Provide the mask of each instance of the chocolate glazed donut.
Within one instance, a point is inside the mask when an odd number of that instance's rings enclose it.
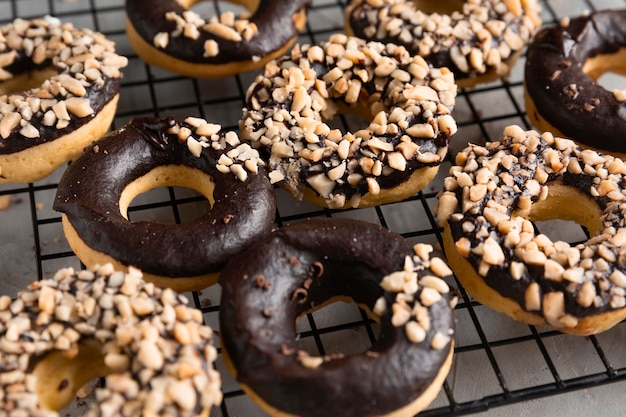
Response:
[[[561,25],[541,30],[528,48],[525,76],[526,107],[529,117],[535,126],[544,131],[550,131],[556,135],[572,138],[581,145],[612,153],[622,157],[626,155],[626,101],[618,99],[615,94],[607,90],[594,80],[608,70],[626,71],[626,10],[604,10],[590,15],[572,19],[565,28]]]
[[[263,167],[259,165],[257,174],[250,173],[244,181],[232,173],[220,171],[225,153],[237,148],[227,143],[222,150],[216,145],[237,136],[233,132],[225,138],[216,134],[211,139],[213,145],[203,147],[198,157],[190,151],[190,142],[194,140],[190,135],[184,142],[180,140],[182,131],[193,131],[197,139],[202,126],[206,126],[206,122],[201,119],[189,118],[183,123],[176,123],[173,119],[136,118],[130,124],[113,132],[90,147],[71,164],[62,177],[57,192],[54,209],[63,213],[65,236],[78,235],[83,244],[125,266],[135,266],[143,271],[146,278],[160,285],[164,284],[179,291],[207,287],[211,281],[192,282],[193,278],[217,273],[228,259],[269,233],[275,213],[275,198]],[[211,210],[196,219],[182,224],[167,224],[153,221],[128,221],[125,210],[132,199],[126,198],[125,204],[120,203],[128,186],[140,180],[161,167],[172,167],[174,172],[166,172],[159,177],[166,177],[159,185],[178,185],[196,189],[212,202]],[[205,125],[195,127],[188,124],[187,121],[201,120]],[[212,192],[205,187],[207,181],[215,183]],[[176,183],[177,178],[185,178],[186,184]],[[97,261],[81,258],[88,265]]]
[[[291,416],[380,416],[393,412],[413,416],[436,396],[448,371],[453,345],[454,315],[451,307],[455,301],[446,283],[440,277],[452,272],[439,258],[428,259],[432,246],[417,244],[415,252],[411,244],[400,236],[373,224],[349,219],[318,219],[291,225],[277,230],[264,243],[254,246],[225,267],[219,279],[223,289],[220,313],[221,340],[226,361],[248,394],[272,415]],[[335,354],[322,357],[312,356],[298,349],[295,325],[295,318],[338,299],[350,299],[374,312],[380,319],[380,333],[375,343],[364,353],[351,355]],[[417,340],[408,340],[414,335],[408,328],[418,326],[414,319],[405,323],[396,316],[400,298],[407,300],[407,293],[387,289],[389,276],[399,277],[402,285],[409,270],[416,271],[415,293],[410,296],[420,323],[430,322],[418,334]],[[416,255],[421,252],[421,261]]]
[[[479,83],[490,82],[501,76],[507,76],[525,47],[541,24],[540,9],[537,0],[496,0],[450,1],[429,2],[404,0],[350,0],[346,8],[345,29],[346,33],[366,40],[403,45],[414,55],[419,55],[435,67],[447,67],[452,71],[459,88],[472,87]],[[421,10],[420,4],[429,3],[439,12],[427,13]],[[448,13],[444,9],[454,9]]]
[[[102,34],[88,29],[75,28],[71,23],[63,23],[57,18],[47,16],[30,20],[18,19],[0,28],[0,183],[26,183],[41,180],[82,152],[84,147],[107,132],[114,117],[118,102],[122,75],[121,69],[127,65],[127,58],[115,53],[115,44]]]
[[[127,22],[126,29],[132,46],[139,55],[149,63],[160,66],[174,72],[197,77],[217,77],[262,67],[269,60],[286,52],[304,27],[306,22],[306,11],[311,5],[310,0],[234,0],[233,2],[247,7],[251,14],[248,20],[231,15],[225,19],[224,14],[213,20],[206,21],[186,7],[196,2],[192,0],[168,0],[155,2],[148,0],[127,0],[126,5]]]

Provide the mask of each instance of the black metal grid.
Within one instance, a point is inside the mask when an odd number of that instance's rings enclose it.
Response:
[[[516,403],[531,404],[532,400],[623,381],[626,377],[626,350],[620,345],[626,329],[623,323],[601,335],[583,338],[516,323],[472,301],[462,290],[462,298],[457,308],[458,326],[454,364],[442,391],[422,416],[454,416],[478,413],[487,417],[504,405]],[[137,57],[125,38],[123,0],[0,0],[0,24],[17,17],[28,18],[50,14],[81,27],[89,27],[103,32],[118,44],[118,52],[129,57],[114,128],[139,115],[201,116],[234,130],[241,113],[244,92],[257,73],[250,73],[212,81],[184,78],[147,65]],[[24,282],[50,275],[61,266],[81,267],[63,237],[59,215],[51,209],[57,181],[61,175],[60,171],[34,185],[0,185],[0,196],[11,195],[9,210],[20,211],[11,215],[0,212],[0,242],[14,238],[14,233],[27,234],[27,243],[20,250],[19,262],[9,253],[0,254],[0,281],[15,280]],[[281,190],[276,191],[278,203],[276,226],[317,216],[358,218],[383,225],[413,241],[428,242],[440,247],[441,238],[432,211],[445,174],[450,165],[449,161],[442,166],[439,175],[426,190],[403,202],[362,210],[333,211],[298,202]],[[505,125],[516,124],[531,129],[524,112],[522,75],[523,57],[509,78],[468,90],[460,90],[454,114],[460,130],[453,138],[452,155],[468,142],[480,143],[498,139]],[[317,354],[363,351],[375,336],[376,330],[363,313],[352,305],[335,304],[310,315],[297,322],[302,347]],[[188,189],[156,189],[137,198],[130,209],[131,219],[150,217],[163,221],[181,222],[207,209],[207,202]],[[318,42],[343,29],[343,0],[315,0],[301,42]],[[626,6],[626,0],[542,0],[544,23],[552,23],[564,16],[575,16],[587,10]],[[248,400],[219,360],[217,365],[223,376],[225,398],[223,404],[212,412],[213,416],[261,416],[265,415]],[[189,296],[192,302],[204,311],[207,323],[218,330],[219,285]],[[338,127],[349,129],[360,121],[345,116],[337,121]],[[202,6],[220,11],[227,3],[209,3]],[[577,226],[567,224],[564,228],[584,239]],[[585,411],[584,397],[578,405]]]

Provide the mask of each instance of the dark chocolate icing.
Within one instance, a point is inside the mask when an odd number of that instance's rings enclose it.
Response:
[[[375,302],[384,293],[379,283],[386,274],[403,269],[404,258],[413,254],[411,244],[400,236],[373,224],[347,219],[318,219],[299,223],[278,230],[262,244],[256,245],[228,264],[221,273],[222,297],[220,313],[220,327],[222,343],[236,370],[238,380],[252,389],[267,403],[290,415],[307,416],[372,416],[384,415],[417,399],[437,375],[450,350],[450,341],[443,349],[437,350],[429,346],[436,331],[448,335],[454,327],[454,316],[446,296],[429,308],[431,327],[423,343],[412,343],[407,338],[403,327],[391,326],[391,310],[382,316],[379,338],[366,353],[334,357],[313,370],[299,363],[295,321],[297,317],[336,296],[347,296],[372,308]],[[395,294],[385,293],[389,307],[393,302]]]
[[[612,93],[601,86],[591,77],[581,70],[587,59],[598,55],[615,53],[621,48],[626,48],[626,10],[604,10],[585,16],[572,19],[566,28],[559,25],[541,30],[528,48],[525,72],[525,88],[541,117],[563,134],[585,145],[606,151],[626,153],[626,102],[618,102]]]
[[[298,32],[293,23],[293,16],[311,5],[311,0],[261,0],[259,6],[248,20],[256,25],[259,33],[247,41],[236,42],[222,38],[211,33],[201,30],[198,38],[194,40],[183,36],[170,37],[168,46],[162,50],[171,56],[188,62],[214,64],[242,61],[248,61],[255,57],[262,57],[283,47],[291,39],[297,36]],[[186,9],[176,0],[167,0],[155,2],[150,0],[126,0],[126,13],[129,20],[137,32],[148,44],[152,45],[154,37],[161,32],[171,33],[177,28],[174,22],[166,20],[165,16],[167,12],[174,12],[181,15]],[[204,43],[210,39],[215,40],[219,48],[219,55],[212,57],[203,57]]]
[[[128,125],[112,132],[90,147],[69,166],[60,181],[53,208],[64,213],[83,241],[91,248],[109,255],[125,265],[132,265],[152,274],[171,277],[191,277],[219,271],[230,258],[269,233],[275,213],[275,203],[273,190],[262,167],[258,174],[249,174],[245,182],[240,181],[231,173],[225,174],[216,170],[216,161],[223,152],[210,147],[204,148],[199,158],[195,156],[187,149],[187,144],[178,140],[176,134],[164,133],[164,127],[170,124],[170,119],[137,118]],[[181,224],[165,224],[152,221],[127,221],[120,212],[119,201],[122,192],[128,184],[158,167],[168,165],[183,166],[199,170],[201,174],[210,176],[215,184],[213,195],[215,201],[210,211],[193,221]]]

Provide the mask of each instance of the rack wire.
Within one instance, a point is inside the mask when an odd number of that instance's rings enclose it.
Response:
[[[533,400],[547,397],[548,404],[559,394],[578,392],[602,385],[623,387],[626,376],[626,350],[622,343],[626,327],[623,323],[600,335],[582,338],[517,323],[476,303],[460,288],[462,297],[456,311],[458,323],[454,363],[440,395],[420,416],[498,415],[505,405],[520,404],[533,416]],[[120,101],[113,127],[117,127],[140,115],[200,116],[221,124],[227,129],[235,129],[241,113],[245,91],[257,73],[250,73],[213,80],[192,79],[175,75],[145,64],[130,47],[124,35],[124,0],[0,0],[0,23],[7,23],[17,17],[28,18],[51,14],[80,27],[88,27],[102,32],[117,43],[118,52],[129,57],[129,66],[125,69]],[[9,206],[0,212],[0,291],[13,296],[29,282],[53,274],[58,268],[68,266],[81,267],[64,238],[59,214],[51,209],[58,180],[63,169],[32,185],[0,185],[0,202],[9,199]],[[433,215],[433,208],[450,164],[450,157],[429,187],[406,201],[369,209],[333,211],[297,201],[277,188],[277,227],[314,217],[351,217],[380,224],[415,242],[428,242],[440,248],[441,236]],[[460,90],[454,112],[460,130],[452,139],[451,156],[470,142],[479,143],[500,138],[504,126],[515,124],[531,128],[524,112],[522,58],[508,78],[472,89]],[[354,305],[337,303],[309,315],[296,323],[302,348],[316,354],[362,352],[376,336],[375,325]],[[130,209],[130,220],[150,218],[166,222],[184,222],[209,209],[207,201],[190,190],[182,188],[155,189],[136,198]],[[300,43],[312,43],[324,40],[331,34],[343,31],[343,9],[345,2],[341,0],[314,0]],[[223,378],[224,402],[211,412],[213,416],[265,416],[245,395],[226,369],[220,357],[217,364]],[[553,23],[565,16],[575,16],[587,11],[626,6],[626,0],[542,0],[544,23]],[[203,311],[207,323],[218,331],[220,289],[218,285],[189,295],[191,302]],[[578,225],[554,221],[538,226],[572,241],[585,240],[584,232]],[[582,394],[574,400],[582,415],[591,415],[594,402]],[[619,415],[624,406],[623,394],[614,404],[605,405],[604,415]],[[345,131],[363,122],[343,116],[335,123]],[[205,2],[201,5],[216,12],[225,7],[239,7],[220,2]],[[83,401],[73,407],[80,416]]]

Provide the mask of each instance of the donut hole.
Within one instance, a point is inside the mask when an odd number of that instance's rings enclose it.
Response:
[[[551,220],[539,221],[535,221],[534,223],[539,233],[548,236],[552,242],[561,241],[573,244],[584,242],[588,238],[586,228],[574,221],[555,219],[549,219]]]
[[[548,195],[546,199],[532,204],[528,215],[514,210],[513,215],[521,215],[534,222],[546,222],[557,219],[563,221],[576,223],[586,228],[592,237],[598,234],[603,228],[602,219],[604,213],[595,201],[591,197],[574,187],[560,184],[550,184],[548,190]]]
[[[612,92],[616,90],[626,90],[626,71],[620,74],[620,73],[609,71],[607,71],[598,78],[596,79],[596,83],[603,87],[606,90]]]
[[[462,0],[442,0],[438,1],[422,0],[412,0],[418,10],[424,13],[430,14],[437,13],[443,15],[449,15],[455,12],[463,13],[463,6],[466,1]]]
[[[36,363],[32,372],[36,380],[36,391],[41,408],[49,410],[59,411],[68,407],[76,397],[80,389],[91,381],[108,374],[112,371],[105,365],[103,356],[97,342],[91,343],[87,342],[76,345],[76,349],[65,351],[56,350],[47,354]]]
[[[596,81],[602,87],[609,91],[626,89],[626,48],[620,48],[617,52],[610,54],[602,54],[592,57],[586,59],[581,70]]]
[[[120,197],[119,206],[121,215],[129,221],[128,210],[137,197],[154,193],[160,188],[167,187],[180,187],[188,189],[198,193],[208,200],[210,206],[212,207],[214,203],[213,191],[215,187],[213,179],[209,176],[196,169],[184,166],[165,165],[155,168],[143,176],[136,179],[127,185],[124,189]],[[198,213],[199,216],[204,213]]]
[[[299,348],[312,356],[321,355],[316,343],[316,339],[309,334],[313,322],[321,332],[319,336],[325,355],[343,355],[347,356],[361,354],[367,351],[371,346],[372,342],[371,338],[378,339],[380,329],[378,317],[368,308],[347,297],[331,301],[316,309],[311,313],[300,316],[296,321],[296,327],[304,337],[300,337],[298,341]],[[368,317],[364,319],[360,309],[364,311]]]
[[[319,113],[323,122],[332,130],[338,130],[343,138],[351,132],[357,137],[365,135],[367,137],[375,132],[379,126],[377,117],[381,112],[385,113],[384,118],[386,121],[393,109],[386,106],[380,101],[371,98],[367,99],[370,94],[362,87],[359,98],[356,102],[349,105],[345,102],[345,96],[338,96],[326,100],[327,108],[323,111]]]
[[[57,75],[58,71],[53,67],[44,67],[40,69],[22,72],[15,75],[10,78],[0,82],[0,95],[8,95],[15,94],[32,89],[40,87],[45,81]]]

